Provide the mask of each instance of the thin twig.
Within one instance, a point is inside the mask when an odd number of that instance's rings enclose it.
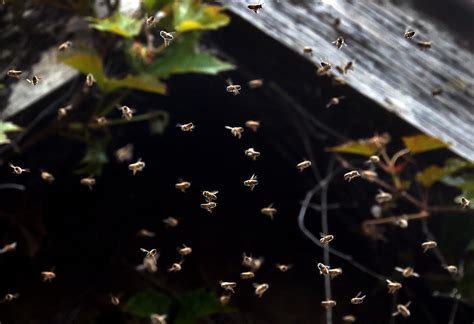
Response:
[[[456,315],[458,308],[460,299],[458,298],[454,298],[453,306],[452,307],[449,318],[448,324],[455,324]]]
[[[0,190],[5,189],[15,189],[21,191],[25,191],[26,189],[26,187],[24,185],[12,183],[2,183],[4,184],[0,184]]]

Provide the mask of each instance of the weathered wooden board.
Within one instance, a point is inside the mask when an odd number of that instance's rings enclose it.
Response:
[[[305,45],[313,48],[313,55],[306,57],[317,65],[323,57],[336,66],[355,59],[355,69],[344,76],[347,84],[428,134],[439,138],[451,144],[452,150],[470,160],[474,160],[474,78],[473,71],[474,63],[473,54],[461,46],[455,36],[445,32],[442,27],[408,8],[401,9],[389,3],[381,4],[375,1],[365,0],[349,1],[345,0],[305,1],[266,1],[257,15],[246,7],[249,2],[221,0],[229,9],[281,43],[304,55],[302,50]],[[332,43],[339,36],[343,36],[348,44],[339,50]],[[416,41],[432,40],[432,48],[424,50],[418,48]],[[412,40],[404,39],[403,34],[408,26],[417,32]],[[444,90],[441,95],[433,96],[432,90],[440,87]],[[340,25],[336,28],[333,21],[337,18],[341,19]],[[249,50],[254,46],[259,44],[249,44]],[[275,56],[279,53],[268,53]]]

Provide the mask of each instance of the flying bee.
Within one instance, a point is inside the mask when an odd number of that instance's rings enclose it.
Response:
[[[411,40],[415,35],[416,34],[415,31],[409,29],[405,31],[404,34],[404,38]]]
[[[244,251],[243,256],[242,265],[249,267],[252,267],[253,259],[253,257],[251,255],[249,256],[245,254],[245,253]]]
[[[253,272],[249,271],[248,272],[244,272],[240,273],[240,278],[244,280],[250,279],[254,278],[255,274]]]
[[[151,324],[167,324],[166,317],[167,319],[167,315],[153,314],[151,314],[150,317]]]
[[[16,166],[11,163],[9,163],[9,166],[13,169],[13,173],[18,174],[16,175],[21,175],[23,172],[28,173],[31,171],[29,169],[25,169],[18,166]]]
[[[133,151],[134,147],[133,144],[130,143],[122,147],[115,151],[115,156],[117,160],[119,163],[128,162],[132,160],[133,156]]]
[[[329,275],[331,279],[332,279],[342,274],[343,272],[342,268],[332,268],[334,269],[329,269],[328,272]]]
[[[420,49],[422,49],[422,50],[431,48],[432,44],[432,42],[430,41],[418,41],[417,44]]]
[[[349,182],[353,180],[352,179],[359,177],[360,177],[360,173],[356,170],[355,170],[345,173],[343,177],[344,179],[345,180]]]
[[[237,95],[240,94],[241,86],[239,85],[234,85],[230,79],[229,80],[228,78],[227,83],[226,91],[230,93],[233,93],[233,95]]]
[[[11,252],[15,251],[17,246],[17,242],[12,242],[14,243],[6,244],[0,249],[0,254],[5,254],[3,253]]]
[[[458,268],[454,265],[447,265],[443,267],[450,273],[453,274],[457,274],[458,272]]]
[[[33,76],[31,80],[30,79],[26,79],[26,81],[35,86],[37,85],[42,78],[37,76]]]
[[[222,306],[225,306],[230,302],[231,296],[230,294],[224,294],[219,297],[219,301]]]
[[[53,271],[54,269],[50,270],[52,271],[45,271],[41,272],[41,274],[43,282],[52,282],[52,280],[56,278],[56,275],[54,271]]]
[[[112,295],[111,293],[110,297],[110,301],[112,305],[117,306],[120,304],[120,297],[116,295]]]
[[[192,132],[194,130],[195,126],[191,121],[190,123],[182,124],[178,124],[175,126],[179,128],[184,132]]]
[[[184,244],[182,244],[182,247],[178,247],[177,250],[180,255],[183,256],[183,257],[188,255],[192,253],[192,248],[187,246]]]
[[[318,67],[317,72],[317,74],[321,76],[324,75],[328,74],[328,73],[331,69],[332,68],[332,64],[326,61],[323,61],[323,59],[320,63],[320,67]]]
[[[144,257],[142,263],[143,264],[138,265],[136,268],[137,271],[142,271],[146,270],[148,273],[152,274],[157,272],[158,270],[157,264],[156,263],[153,258]]]
[[[253,174],[250,179],[246,180],[243,182],[244,186],[249,187],[252,192],[253,190],[259,183],[255,174]]]
[[[263,79],[253,79],[255,80],[251,80],[248,82],[248,86],[251,88],[249,89],[255,89],[261,87],[263,84]]]
[[[332,79],[332,84],[335,85],[345,85],[346,83],[344,79],[345,78],[343,78],[339,76],[333,76]]]
[[[325,265],[322,263],[318,263],[317,266],[320,272],[320,274],[325,275],[329,275],[329,271],[330,267]]]
[[[179,224],[179,220],[173,217],[169,217],[165,219],[163,219],[163,223],[168,227],[177,227]]]
[[[362,304],[366,296],[367,295],[361,296],[362,292],[359,292],[356,296],[351,299],[351,303],[356,305],[358,304]]]
[[[210,213],[212,213],[212,211],[215,207],[216,209],[217,203],[213,202],[206,202],[208,203],[204,203],[200,205],[201,207],[202,208],[206,210]]]
[[[312,48],[308,46],[304,46],[303,49],[303,53],[312,56],[313,52],[313,49]]]
[[[133,117],[133,115],[136,111],[133,109],[127,106],[121,106],[116,109],[120,110],[122,113],[122,117],[128,121],[132,119]]]
[[[95,119],[94,120],[96,124],[96,125],[102,127],[107,125],[108,123],[108,121],[106,117],[104,116],[97,116],[93,118]]]
[[[148,17],[147,17],[145,21],[147,26],[152,26],[154,24],[155,20],[155,16],[153,15]]]
[[[468,198],[462,197],[460,199],[460,204],[462,208],[467,208],[470,204],[470,200],[466,199]]]
[[[347,46],[343,37],[341,36],[340,36],[333,42],[331,43],[336,45],[335,46],[339,49],[340,49],[344,46]]]
[[[362,170],[360,174],[362,178],[366,179],[370,181],[374,181],[378,176],[376,172],[371,170]]]
[[[411,315],[409,310],[408,307],[410,306],[411,302],[411,301],[404,305],[402,304],[398,304],[397,307],[397,311],[392,314],[392,316],[402,315],[405,318],[409,317]]]
[[[254,150],[254,148],[250,148],[244,151],[245,155],[249,157],[254,161],[256,161],[257,157],[258,157],[262,154],[259,152]]]
[[[375,155],[371,155],[373,156],[370,156],[368,160],[364,163],[369,164],[377,164],[381,161],[380,160],[379,156]]]
[[[258,121],[253,120],[249,120],[245,122],[245,126],[250,129],[254,132],[258,132],[257,131],[260,126],[260,122]]]
[[[321,302],[321,306],[325,308],[325,309],[329,309],[337,305],[336,301],[332,300],[326,300]]]
[[[256,13],[257,14],[259,13],[257,12],[263,8],[263,3],[259,2],[261,1],[259,0],[258,3],[254,4],[251,4],[247,6],[248,8],[249,9]]]
[[[157,262],[157,258],[159,257],[159,254],[157,250],[155,249],[147,250],[143,248],[140,248],[140,252],[141,251],[145,253],[146,253],[145,258],[152,259],[156,265]]]
[[[278,263],[274,266],[281,272],[286,272],[293,267],[292,266],[291,264],[281,264]]]
[[[407,228],[408,226],[408,220],[406,216],[407,215],[402,215],[404,216],[397,217],[397,218],[394,223],[396,225],[400,227],[401,228]]]
[[[57,110],[57,116],[58,120],[60,120],[67,116],[68,111],[72,110],[72,105],[67,105],[69,106],[62,107]]]
[[[58,51],[64,51],[68,49],[72,46],[72,42],[71,41],[67,41],[63,43],[58,46]]]
[[[429,240],[430,241],[423,242],[421,245],[422,248],[424,253],[431,249],[433,249],[437,247],[437,242]]]
[[[242,265],[248,267],[254,272],[258,271],[263,263],[263,258],[255,258],[251,256],[247,256],[244,252],[243,254],[243,258]]]
[[[156,234],[153,232],[146,229],[141,229],[137,232],[137,236],[141,237],[145,237],[150,238],[155,237]]]
[[[310,167],[312,164],[312,162],[308,160],[303,160],[303,161],[299,163],[296,165],[296,169],[300,172],[301,172],[305,169]]]
[[[331,98],[327,105],[326,104],[326,108],[329,108],[333,106],[339,105],[340,101],[346,97],[344,96],[338,96],[340,97],[335,97]]]
[[[242,127],[235,127],[225,126],[225,128],[231,131],[232,135],[233,135],[239,139],[242,137],[242,133],[244,132],[244,128]]]
[[[354,68],[354,62],[356,61],[350,61],[346,63],[343,67],[343,74],[348,74],[346,73],[350,70],[353,70]]]
[[[13,77],[17,79],[19,79],[21,75],[24,72],[20,70],[16,70],[12,69],[8,71],[7,72],[7,76]]]
[[[393,294],[398,290],[402,288],[402,284],[398,282],[393,281],[393,282],[388,279],[386,279],[388,291],[389,294]]]
[[[342,317],[342,320],[347,323],[354,323],[356,321],[356,317],[353,315],[346,315]]]
[[[142,172],[145,166],[145,162],[144,162],[140,159],[138,159],[137,162],[129,164],[128,169],[132,171],[134,176],[138,172]]]
[[[413,271],[415,270],[411,267],[402,268],[400,267],[395,267],[395,270],[402,273],[403,277],[407,278],[412,277],[419,277],[419,274]]]
[[[207,202],[211,202],[217,200],[217,195],[219,191],[203,191],[202,194],[205,198]]]
[[[96,80],[92,73],[88,73],[86,76],[86,80],[85,83],[87,87],[92,87],[93,85],[96,81]]]
[[[165,47],[169,46],[171,42],[174,38],[174,33],[163,31],[165,30],[163,30],[159,33],[161,38],[163,39]]]
[[[9,293],[7,293],[3,299],[3,300],[0,301],[0,303],[6,302],[10,302],[14,300],[15,299],[19,298],[20,294],[18,293],[13,293],[15,294]]]
[[[219,281],[220,287],[227,291],[228,291],[234,294],[235,293],[234,289],[237,285],[237,283],[233,282],[229,282]]]
[[[191,187],[191,183],[187,181],[183,181],[182,179],[179,179],[179,182],[175,184],[175,188],[182,191],[183,193],[187,192],[185,191]]]
[[[383,191],[379,189],[379,193],[375,196],[375,199],[377,203],[382,204],[388,202],[392,200],[392,195],[389,193]]]
[[[263,208],[260,210],[263,215],[268,216],[273,220],[274,219],[274,215],[277,213],[277,209],[273,207],[273,203],[268,206]]]
[[[321,244],[327,244],[333,240],[334,238],[334,236],[333,235],[323,234],[325,233],[320,233],[321,236],[320,241]]]
[[[437,96],[443,94],[443,89],[441,88],[436,88],[431,91],[432,96]]]
[[[253,287],[255,288],[255,294],[260,298],[262,297],[265,292],[269,289],[269,284],[265,283],[260,284],[256,283],[253,283]]]
[[[183,260],[182,260],[178,263],[173,263],[170,268],[168,268],[167,272],[178,272],[182,270],[182,263],[185,261]]]

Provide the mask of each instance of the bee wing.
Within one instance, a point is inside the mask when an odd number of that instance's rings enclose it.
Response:
[[[141,248],[140,249],[141,251],[146,253],[150,252],[146,250],[147,249]]]
[[[232,130],[233,128],[234,127],[226,126],[224,127],[227,129]]]

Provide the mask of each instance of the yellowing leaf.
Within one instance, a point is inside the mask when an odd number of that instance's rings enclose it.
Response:
[[[104,31],[112,33],[119,35],[123,37],[130,38],[139,34],[141,29],[142,21],[139,20],[122,13],[117,10],[112,16],[102,19],[93,18],[89,18],[92,27],[98,30]]]
[[[416,174],[416,181],[423,185],[423,186],[428,187],[432,186],[434,183],[440,180],[445,176],[447,175],[446,171],[445,169],[438,166],[432,166],[428,167],[421,171]]]
[[[361,141],[350,141],[334,147],[328,148],[327,150],[332,152],[347,153],[356,154],[365,156],[369,156],[373,155],[377,152],[377,148],[375,145],[368,142],[364,140],[359,140]]]
[[[448,145],[440,140],[424,134],[420,134],[418,135],[401,137],[406,147],[412,154],[421,153],[433,150],[440,149],[449,147]]]
[[[185,32],[193,30],[202,30],[215,29],[227,25],[230,21],[230,17],[222,13],[223,9],[221,6],[210,5],[202,4],[200,0],[183,0],[175,3],[174,8],[175,13],[174,18],[174,22],[175,30],[179,32]]]
[[[144,75],[139,76],[131,75],[127,75],[127,77],[123,79],[107,79],[105,84],[106,92],[110,92],[119,88],[126,88],[144,91],[152,93],[163,94],[167,94],[167,89],[165,84],[150,76]]]
[[[5,121],[1,121],[0,119],[0,145],[3,144],[8,144],[10,141],[7,136],[7,133],[12,132],[17,132],[22,130],[22,128],[11,122]]]

